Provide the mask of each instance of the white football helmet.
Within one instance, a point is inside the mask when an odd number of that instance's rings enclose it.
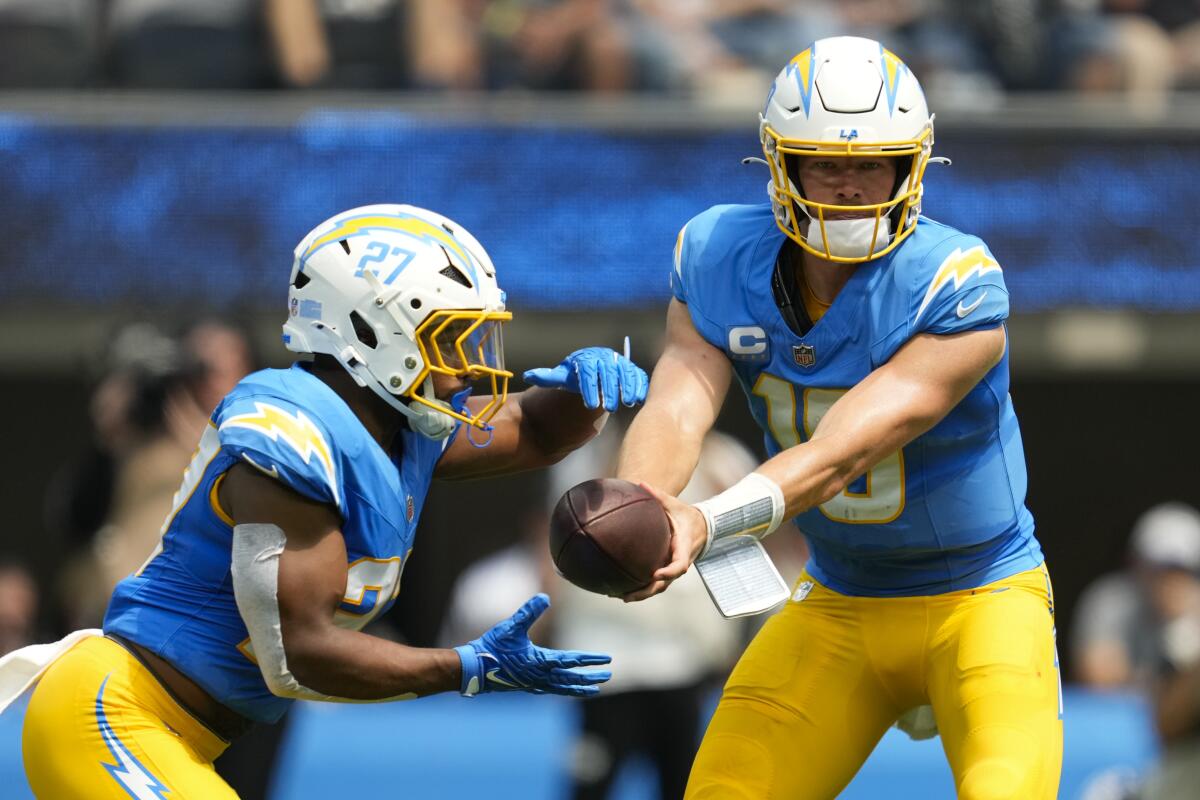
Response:
[[[283,325],[284,343],[293,352],[331,355],[361,384],[407,416],[413,429],[435,440],[450,435],[457,419],[484,430],[506,399],[510,372],[504,369],[501,324],[511,319],[490,258],[472,235],[448,218],[416,206],[387,204],[361,207],[338,214],[315,227],[297,246],[290,280],[288,321]],[[493,401],[475,413],[461,413],[434,396],[433,373],[476,379],[490,378]]]
[[[855,37],[836,37],[819,40],[792,59],[775,78],[760,119],[760,140],[772,174],[769,192],[779,227],[805,251],[836,263],[860,263],[881,257],[899,245],[915,229],[921,206],[923,176],[933,149],[933,122],[920,84],[903,62],[878,42]],[[815,202],[806,198],[796,181],[799,157],[817,155],[828,157],[888,156],[899,157],[895,192],[889,201],[873,205],[845,206]],[[874,213],[859,219],[826,219],[826,215],[849,211]]]

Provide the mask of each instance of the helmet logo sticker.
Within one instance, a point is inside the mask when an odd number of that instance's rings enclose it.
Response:
[[[900,80],[907,67],[895,54],[881,46],[881,53],[884,77],[884,88],[888,101],[889,116],[894,114]]]
[[[302,318],[315,319],[321,319],[322,315],[322,304],[317,300],[306,299],[299,302],[298,311],[294,308],[293,315],[297,315]]]
[[[458,239],[439,226],[413,215],[400,214],[393,216],[376,213],[371,213],[339,220],[332,230],[314,239],[301,257],[302,262],[307,260],[312,254],[325,245],[342,240],[381,231],[405,233],[427,243],[444,246],[469,274],[475,286],[479,283],[474,259]],[[386,254],[381,252],[373,260],[382,260]]]
[[[858,129],[846,129],[842,128],[839,133],[839,139],[846,141],[851,141],[859,137]]]
[[[814,60],[814,48],[810,47],[794,57],[785,68],[787,73],[796,83],[805,115],[809,116],[810,112],[812,92],[815,75]]]

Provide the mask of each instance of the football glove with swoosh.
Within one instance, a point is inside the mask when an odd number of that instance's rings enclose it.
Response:
[[[539,592],[508,619],[499,623],[479,638],[455,649],[462,663],[461,693],[465,696],[473,696],[484,692],[518,690],[538,694],[547,693],[589,697],[599,692],[598,685],[611,677],[611,671],[578,671],[577,667],[607,664],[612,660],[607,654],[580,651],[555,650],[534,645],[528,638],[528,629],[551,604],[547,595]]]

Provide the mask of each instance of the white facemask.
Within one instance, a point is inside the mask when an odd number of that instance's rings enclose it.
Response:
[[[822,227],[816,219],[810,215],[806,242],[818,251],[825,250],[827,238],[829,252],[832,256],[851,258],[862,258],[871,254],[873,239],[875,253],[883,249],[891,242],[891,217],[883,217],[880,221],[878,235],[876,235],[876,220],[873,216],[853,219],[827,220],[824,225],[824,238],[822,234]]]

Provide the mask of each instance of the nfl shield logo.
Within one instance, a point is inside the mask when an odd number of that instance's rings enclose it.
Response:
[[[812,367],[815,363],[815,347],[810,344],[801,344],[793,346],[793,355],[795,363],[799,366],[804,367]]]
[[[413,499],[411,495],[408,495],[406,502],[406,516],[409,523],[413,521],[415,513],[415,508]]]

